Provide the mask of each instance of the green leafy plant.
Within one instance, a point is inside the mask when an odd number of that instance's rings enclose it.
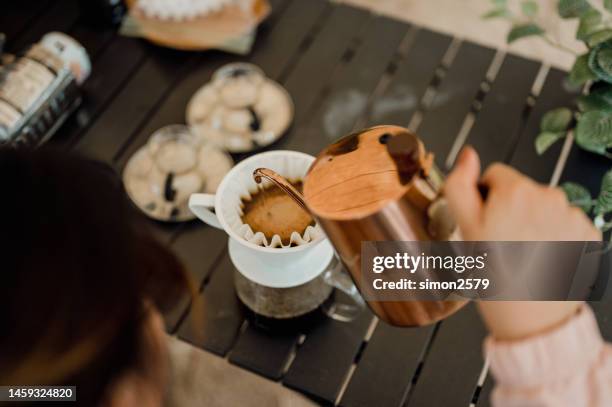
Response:
[[[597,227],[604,232],[612,230],[612,221],[606,221],[605,215],[612,213],[612,169],[604,175],[602,182],[600,194],[597,198],[593,198],[590,193],[586,188],[579,184],[571,182],[567,182],[561,185],[567,196],[569,201],[574,205],[579,207],[588,214],[594,216],[594,222]]]
[[[539,37],[553,46],[575,55],[576,59],[567,79],[568,85],[578,88],[583,88],[584,93],[576,99],[577,109],[573,110],[567,107],[561,107],[550,111],[543,116],[540,125],[540,132],[535,141],[535,148],[538,154],[542,154],[555,143],[567,137],[573,130],[575,143],[584,150],[612,159],[612,0],[591,1],[587,0],[558,0],[557,7],[559,16],[564,19],[579,19],[576,38],[583,42],[588,52],[579,55],[569,48],[551,38],[537,22],[539,7],[535,0],[520,0],[518,11],[513,11],[506,0],[491,0],[494,8],[486,13],[483,18],[503,18],[512,24],[507,36],[508,43],[529,37]],[[612,215],[612,167],[603,177],[599,194],[595,199],[586,188],[576,183],[568,182],[561,185],[571,203],[581,208],[588,214],[593,216],[595,225],[602,231],[612,230],[612,221],[605,219]]]

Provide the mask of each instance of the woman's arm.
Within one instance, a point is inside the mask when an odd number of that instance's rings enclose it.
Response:
[[[612,406],[612,352],[605,346],[590,308],[581,302],[541,302],[515,301],[501,302],[483,301],[478,304],[480,312],[491,335],[486,342],[485,348],[497,385],[493,395],[494,405],[501,406]],[[456,218],[465,240],[490,241],[600,241],[602,236],[581,210],[570,206],[562,191],[538,184],[503,164],[493,164],[480,178],[480,163],[474,149],[466,148],[462,153],[446,184],[445,191],[450,207]],[[478,183],[484,183],[489,189],[487,200],[483,201],[478,191]]]
[[[504,341],[524,339],[549,332],[562,325],[576,315],[583,302],[537,302],[521,301],[511,302],[483,301],[478,304],[481,315],[492,337],[497,340]]]

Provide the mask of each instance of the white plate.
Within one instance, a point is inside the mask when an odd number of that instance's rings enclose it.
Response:
[[[225,175],[233,167],[233,161],[229,155],[210,144],[206,143],[199,148],[198,155],[198,161],[194,170],[177,176],[172,184],[177,196],[174,202],[169,202],[164,199],[163,192],[165,179],[155,167],[146,145],[142,147],[130,158],[123,172],[123,181],[128,195],[137,207],[148,216],[159,221],[174,222],[181,222],[196,219],[187,206],[190,194],[200,192],[214,194],[218,186]]]
[[[186,114],[186,120],[198,138],[211,142],[232,153],[245,153],[265,147],[273,143],[283,136],[289,127],[294,117],[294,107],[292,99],[288,93],[281,85],[270,79],[264,77],[260,83],[231,88],[232,84],[222,84],[214,80],[201,87],[192,97],[187,107]],[[234,93],[228,95],[228,88]]]

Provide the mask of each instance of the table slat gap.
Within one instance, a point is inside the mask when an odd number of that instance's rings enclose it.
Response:
[[[540,96],[541,93],[549,73],[551,69],[550,65],[547,64],[543,62],[537,75],[532,87],[531,92],[536,98]]]
[[[454,141],[446,159],[444,163],[444,170],[449,171],[451,170],[458,155],[461,150],[465,144],[470,132],[472,129],[476,120],[476,113],[470,111],[465,118],[463,123]]]
[[[486,330],[476,309],[475,304],[471,303],[441,323],[417,381],[405,406],[440,405],[469,405],[481,375],[483,363],[481,349],[482,342],[486,334]],[[462,329],[462,335],[456,335],[458,329]],[[457,376],[458,371],[463,373]],[[440,391],[441,387],[444,391]]]
[[[198,286],[199,292],[204,292],[210,282],[212,277],[214,274],[215,270],[220,270],[225,256],[229,255],[224,249],[217,257],[214,261],[210,266],[204,277]]]
[[[328,0],[295,0],[284,10],[283,17],[274,22],[276,31],[282,31],[290,34],[282,36],[270,36],[263,46],[271,50],[283,50],[283,52],[252,52],[251,57],[251,62],[265,68],[264,70],[267,76],[275,80],[279,81],[283,70],[290,68],[296,58],[300,57],[299,47],[312,32],[313,28],[316,27],[320,19],[325,17],[326,11],[330,8]]]
[[[530,96],[533,85],[540,68],[541,63],[510,54],[507,54],[497,72],[488,92],[482,101],[482,108],[476,114],[476,120],[465,142],[472,145],[479,153],[483,168],[487,167],[491,162],[508,160],[511,155],[531,110],[526,102]]]
[[[172,334],[176,332],[189,314],[192,306],[192,300],[187,293],[181,302],[175,306],[173,310],[170,310],[164,314],[164,319],[166,323],[167,331]],[[226,253],[222,251],[199,280],[197,276],[201,273],[194,273],[193,268],[185,270],[191,279],[192,277],[197,290],[196,295],[202,293],[205,287],[210,281],[212,271],[217,267],[221,268],[221,264]]]
[[[519,118],[520,122],[516,130],[512,136],[512,141],[509,146],[507,151],[503,159],[503,163],[509,163],[514,155],[514,152],[518,146],[520,141],[520,137],[523,133],[527,125],[528,120],[533,110],[534,105],[536,96],[532,94],[530,94],[525,101],[524,105]]]
[[[356,353],[357,347],[361,345],[361,339],[371,320],[372,316],[370,312],[366,310],[358,319],[349,324],[337,321],[329,320],[317,326],[307,335],[304,343],[298,350],[297,355],[287,373],[283,378],[283,384],[289,387],[303,392],[312,397],[325,403],[333,403],[336,399],[350,368],[353,364],[353,359]]]
[[[398,406],[402,405],[419,372],[419,368],[427,354],[431,341],[435,334],[435,327],[429,327],[409,329],[398,327],[393,327],[384,322],[380,321],[363,352],[356,369],[339,403],[344,407],[352,407],[379,404],[393,406]]]
[[[293,95],[296,103],[300,108],[296,109],[296,113],[292,127],[280,144],[287,144],[287,140],[292,140],[300,136],[295,134],[312,118],[320,106],[330,93],[334,82],[339,78],[342,71],[352,58],[360,42],[358,38],[365,33],[367,23],[373,16],[366,11],[340,4],[334,7],[330,20],[326,26],[319,34],[326,39],[328,47],[318,49],[312,48],[307,51],[301,61],[308,62],[307,67],[313,69],[312,64],[316,62],[315,66],[320,68],[321,59],[331,60],[333,64],[324,70],[327,75],[321,75],[326,79],[306,89],[304,83],[304,76],[312,74],[305,69],[294,69],[285,81],[287,90]],[[332,41],[340,37],[341,48],[334,48]],[[345,16],[348,12],[352,13],[349,21],[342,21],[341,17]],[[327,51],[322,59],[317,53],[331,47],[331,51]],[[344,30],[352,26],[354,30]],[[295,68],[303,68],[299,66]]]
[[[477,407],[491,407],[491,402],[490,398],[494,387],[494,380],[490,372],[486,377],[482,385],[478,394],[478,398],[475,403]]]
[[[200,323],[201,332],[193,332],[194,327],[190,323],[191,311],[178,327],[177,333],[179,338],[198,347],[209,351],[224,357],[233,348],[241,329],[246,329],[242,307],[233,289],[233,267],[225,247],[221,250],[222,254],[221,262],[217,264],[216,271],[212,273],[209,282],[200,293],[199,297],[203,305],[204,319]],[[223,244],[225,239],[219,239]]]
[[[566,136],[563,142],[561,150],[558,156],[558,158],[551,176],[548,185],[552,187],[556,187],[559,186],[560,180],[567,163],[570,154],[573,148],[575,148],[574,144],[575,140],[573,130],[570,130]]]
[[[331,3],[328,3],[322,11],[309,32],[298,45],[291,59],[280,72],[276,79],[281,83],[285,83],[290,74],[301,59],[304,53],[306,53],[310,47],[314,45],[315,39],[327,23],[333,11],[334,7]]]
[[[447,50],[442,60],[442,66],[444,67],[444,71],[445,75],[451,67],[454,61],[457,56],[462,44],[463,40],[458,37],[453,37],[452,41]]]
[[[453,144],[465,124],[466,116],[473,110],[471,104],[478,96],[481,91],[480,87],[486,80],[486,73],[491,66],[495,54],[494,50],[468,42],[462,41],[459,45],[452,62],[448,68],[438,87],[431,105],[424,114],[418,128],[419,135],[423,140],[428,149],[434,153],[436,162],[440,168],[444,168],[445,160],[453,148]]]
[[[350,382],[357,368],[357,361],[355,361],[350,367],[342,383],[338,392],[338,394],[333,404],[334,406],[338,406],[347,389]],[[362,345],[362,347],[365,343],[365,341]],[[360,352],[359,355],[361,354]]]
[[[495,55],[486,73],[485,78],[486,82],[492,84],[495,80],[508,54],[503,50],[496,50]]]
[[[277,381],[281,379],[292,363],[299,348],[299,341],[300,335],[289,332],[285,333],[278,331],[264,331],[250,323],[240,332],[229,355],[229,361],[246,369],[253,371],[270,379]]]
[[[452,62],[452,54],[451,50],[455,42],[455,38],[442,36],[439,38],[428,39],[427,52],[428,56],[433,53],[434,57],[429,61],[422,57],[423,50],[414,49],[413,51],[417,54],[414,59],[418,61],[418,73],[423,71],[432,72],[429,76],[429,79],[425,79],[420,83],[427,83],[424,89],[416,91],[417,101],[416,107],[411,111],[404,113],[406,121],[397,124],[405,125],[411,130],[416,132],[422,120],[424,115],[433,102],[437,91],[448,69],[447,64]],[[403,78],[405,81],[409,79],[414,87],[414,73]],[[429,35],[441,35],[421,28],[420,32]],[[411,54],[407,54],[405,58],[410,60]],[[401,86],[405,82],[400,82],[396,85]],[[422,46],[419,41],[418,46]]]
[[[406,390],[402,398],[401,403],[402,407],[408,403],[422,372],[432,348],[438,333],[441,325],[445,321],[440,321],[434,325],[429,336],[418,361],[418,363],[413,375],[410,381],[410,386]]]
[[[406,59],[416,39],[419,28],[416,26],[411,26],[405,36],[401,41],[395,53],[391,58],[384,72],[379,79],[378,83],[369,97],[364,109],[364,113],[356,120],[351,132],[356,132],[365,127],[369,127],[371,112],[374,102],[384,95],[397,72],[401,63]]]
[[[461,41],[456,38],[452,38],[445,52],[437,66],[433,71],[434,73],[425,90],[419,100],[416,108],[409,119],[406,126],[408,129],[416,133],[422,121],[425,114],[432,104],[435,98],[438,89],[457,53]]]
[[[290,368],[297,354],[298,349],[302,346],[304,342],[306,337],[305,334],[301,334],[298,338],[296,343],[294,347],[292,348],[286,361],[281,370],[280,379],[282,379],[283,378]]]
[[[301,138],[310,139],[310,144],[304,147],[307,153],[315,154],[324,146],[336,139],[349,133],[363,114],[369,99],[381,77],[388,68],[389,62],[395,55],[398,47],[407,34],[409,26],[398,23],[385,17],[378,16],[370,19],[362,31],[364,37],[349,62],[343,65],[339,65],[339,69],[333,74],[338,77],[333,79],[329,92],[325,94],[325,98],[318,103],[315,110],[306,126],[300,130]],[[375,32],[387,46],[382,48],[373,38]],[[295,144],[290,148],[296,148]]]
[[[526,126],[510,161],[510,165],[541,183],[551,184],[557,182],[565,160],[565,152],[571,148],[571,143],[567,144],[567,138],[565,143],[560,142],[552,146],[543,155],[538,155],[535,149],[535,140],[540,131],[540,122],[545,113],[554,108],[565,107],[574,108],[575,99],[580,93],[573,91],[569,91],[563,86],[567,73],[551,67],[547,74]]]
[[[476,387],[470,403],[470,407],[475,407],[478,403],[482,393],[485,382],[489,379],[489,364],[488,359],[485,359],[480,375],[478,379]]]
[[[520,144],[522,135],[524,134],[529,122],[530,117],[534,109],[548,75],[550,68],[546,64],[541,64],[537,74],[533,82],[530,92],[527,97],[520,115],[520,122],[514,135],[513,140],[503,160],[504,163],[510,163],[517,149]]]

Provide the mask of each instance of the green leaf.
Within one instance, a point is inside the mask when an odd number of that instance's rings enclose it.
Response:
[[[589,9],[580,16],[580,23],[576,34],[576,38],[580,40],[587,40],[591,34],[595,33],[598,29],[602,28],[600,26],[602,19],[602,15],[598,10],[594,9]]]
[[[535,148],[538,155],[542,155],[547,149],[559,140],[565,137],[566,133],[564,132],[543,132],[537,136],[535,140]]]
[[[573,116],[571,110],[567,108],[557,108],[546,113],[542,118],[540,127],[543,132],[561,132],[565,131],[571,122]]]
[[[608,75],[612,76],[612,49],[602,49],[597,55],[597,63],[600,68]]]
[[[612,11],[612,0],[604,0],[604,6],[606,10],[611,11]]]
[[[538,36],[543,34],[544,30],[536,24],[530,23],[526,23],[528,24],[515,25],[508,34],[507,38],[507,42],[511,43],[521,38],[532,36]]]
[[[587,11],[591,8],[587,0],[560,0],[558,4],[558,9],[559,15],[563,18],[573,18],[580,17],[583,13]]]
[[[607,41],[612,38],[612,29],[604,29],[594,33],[589,36],[587,42],[588,46],[592,48],[599,44],[604,42]]]
[[[576,206],[580,208],[588,214],[592,208],[593,202],[590,192],[583,186],[579,184],[571,182],[564,182],[561,186],[567,197],[567,198],[571,205]]]
[[[612,83],[612,44],[608,42],[597,44],[590,52],[588,58],[588,65],[592,72],[600,79],[609,83]]]
[[[577,104],[581,112],[585,112],[595,110],[603,111],[612,113],[612,85],[605,82],[596,82],[589,88],[589,94],[579,96],[577,100]]]
[[[510,12],[506,9],[494,9],[486,13],[481,16],[482,19],[505,18],[511,16]]]
[[[568,79],[571,85],[578,87],[584,84],[589,81],[598,78],[592,71],[588,64],[589,54],[585,54],[578,57],[575,62],[570,72]]]
[[[601,95],[595,94],[589,95],[582,95],[578,97],[577,102],[578,107],[580,111],[584,112],[593,111],[603,111],[612,113],[612,105],[604,99]]]
[[[606,150],[612,146],[612,114],[607,112],[599,111],[588,111],[579,118],[576,128],[576,143],[585,150],[604,155],[608,154]]]
[[[538,4],[533,0],[524,0],[521,4],[521,8],[524,15],[528,17],[533,17],[537,14],[538,10]]]
[[[612,211],[612,168],[603,176],[600,192],[595,205],[595,214],[606,214]]]

